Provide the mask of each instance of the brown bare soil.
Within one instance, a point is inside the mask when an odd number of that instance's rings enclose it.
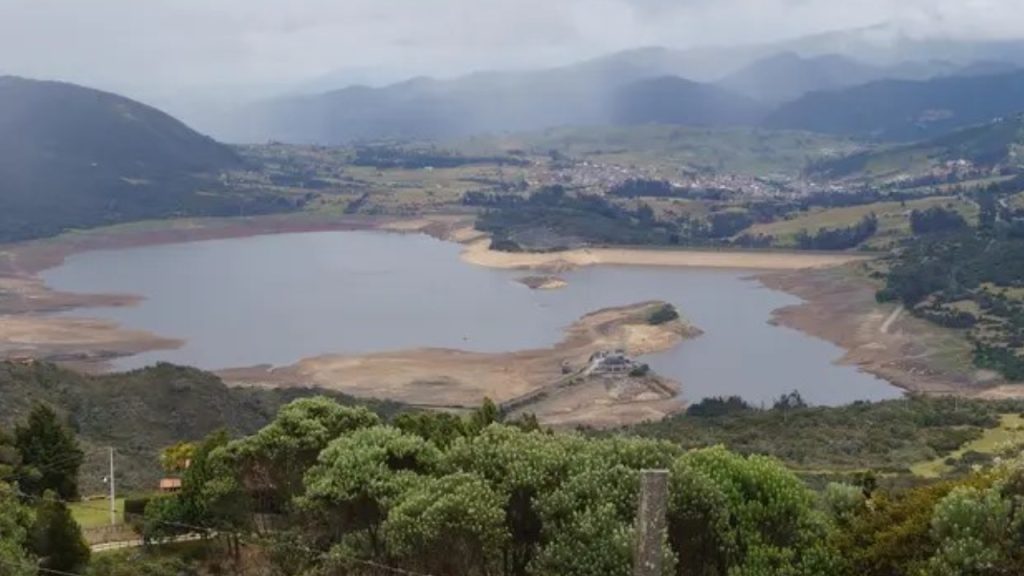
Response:
[[[942,328],[905,313],[894,313],[896,305],[879,305],[875,300],[876,284],[864,275],[857,263],[842,267],[808,271],[763,274],[758,278],[768,287],[788,292],[806,300],[802,304],[777,310],[774,314],[774,321],[829,341],[848,351],[841,361],[887,380],[908,391],[937,394],[984,395],[992,387],[1001,383],[992,373],[974,368],[971,363],[969,342],[957,331]]]
[[[231,384],[264,386],[311,385],[338,390],[359,397],[386,398],[420,406],[436,408],[460,408],[477,406],[486,396],[500,403],[513,402],[524,396],[533,395],[529,403],[530,411],[546,416],[585,407],[595,421],[623,423],[633,422],[638,414],[646,418],[680,409],[683,405],[676,400],[677,387],[654,378],[643,390],[625,390],[584,382],[569,394],[564,392],[565,370],[576,371],[584,367],[594,351],[622,348],[632,355],[641,355],[671,349],[685,338],[696,336],[700,332],[680,320],[652,327],[647,322],[650,313],[664,303],[649,302],[630,306],[603,310],[586,315],[568,328],[564,341],[551,348],[496,354],[488,354],[446,349],[422,349],[356,356],[330,355],[306,359],[285,368],[257,367],[224,371],[219,374]],[[538,392],[549,388],[557,392],[550,405]],[[568,418],[546,419],[551,423],[568,423]]]
[[[843,253],[826,254],[822,253],[767,252],[635,249],[629,248],[588,248],[546,253],[513,253],[490,250],[488,239],[477,239],[468,243],[462,255],[463,260],[470,263],[494,268],[530,268],[556,271],[591,265],[625,265],[716,268],[764,270],[794,270],[835,266],[867,259],[862,255]]]

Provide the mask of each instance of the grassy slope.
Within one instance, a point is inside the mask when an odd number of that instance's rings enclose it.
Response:
[[[688,448],[720,444],[743,453],[761,453],[778,457],[795,470],[811,473],[846,473],[868,469],[884,470],[909,474],[912,466],[944,458],[968,444],[985,438],[987,430],[999,429],[1001,414],[1018,413],[1024,408],[1024,403],[1007,402],[1003,403],[961,399],[913,397],[909,399],[857,404],[834,408],[818,407],[791,411],[769,410],[746,410],[713,417],[675,416],[660,422],[635,426],[629,432],[675,441]]]
[[[747,129],[706,129],[659,125],[628,127],[558,128],[538,133],[468,139],[461,145],[471,151],[485,151],[524,149],[539,153],[555,150],[573,157],[584,157],[605,162],[627,165],[637,164],[652,165],[665,177],[677,177],[681,168],[710,168],[719,172],[758,176],[776,175],[797,176],[811,159],[846,154],[859,149],[860,145],[849,139],[800,132]]]
[[[110,525],[109,500],[90,500],[69,505],[70,512],[77,523],[84,529],[101,527]],[[124,504],[124,498],[115,498],[115,505],[116,515],[118,522],[123,518]]]
[[[911,471],[916,475],[927,478],[938,478],[952,470],[944,461],[948,458],[960,458],[966,453],[971,451],[986,454],[996,454],[1003,445],[1013,442],[1020,443],[1024,438],[1024,418],[1019,414],[1003,414],[1000,418],[999,426],[986,429],[980,437],[965,444],[945,457],[919,462],[911,466]]]
[[[816,210],[795,217],[791,219],[752,226],[749,232],[755,234],[766,234],[774,236],[782,246],[794,246],[795,237],[802,229],[812,233],[823,228],[837,228],[855,225],[865,216],[874,213],[879,218],[879,231],[868,243],[869,247],[882,247],[890,241],[910,235],[910,226],[909,213],[914,210],[922,210],[935,206],[945,206],[950,205],[969,221],[974,221],[977,217],[977,205],[949,196],[946,197],[932,197],[910,201],[903,204],[899,202],[882,202],[850,207]]]

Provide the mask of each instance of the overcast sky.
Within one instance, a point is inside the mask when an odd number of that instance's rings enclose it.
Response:
[[[656,45],[677,47],[769,41],[823,31],[893,22],[915,34],[990,37],[1024,35],[1023,0],[0,0],[0,73],[69,80],[139,95],[206,90],[216,86],[282,90],[340,69],[351,71],[356,79],[416,74],[451,75],[479,69],[556,65],[629,47]]]

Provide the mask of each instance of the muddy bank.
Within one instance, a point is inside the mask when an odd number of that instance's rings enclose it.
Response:
[[[863,273],[861,265],[851,264],[838,268],[762,274],[757,278],[769,288],[785,291],[803,299],[804,303],[778,310],[773,314],[775,322],[834,343],[847,351],[840,363],[852,365],[912,392],[936,394],[984,395],[1001,381],[990,372],[974,368],[971,362],[971,348],[965,337],[957,331],[942,328],[897,310],[896,305],[880,305],[875,301],[876,284]]]
[[[679,320],[655,326],[648,323],[649,315],[665,303],[649,302],[630,306],[603,310],[586,315],[568,328],[563,341],[552,348],[493,354],[446,349],[420,349],[355,356],[328,355],[305,359],[293,365],[280,368],[258,367],[221,371],[220,375],[230,384],[261,386],[313,385],[341,391],[358,397],[390,399],[420,406],[438,408],[476,407],[486,396],[500,403],[512,403],[543,416],[548,423],[601,422],[607,425],[660,417],[683,407],[677,399],[678,385],[659,378],[607,380],[587,377],[575,378],[584,372],[593,353],[605,350],[622,349],[633,356],[665,351],[698,334],[699,330]],[[546,390],[552,393],[550,397],[537,392]],[[528,402],[516,401],[532,394]]]

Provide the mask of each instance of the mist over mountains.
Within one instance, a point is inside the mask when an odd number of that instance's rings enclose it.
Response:
[[[899,140],[923,138],[1017,111],[1016,73],[1024,63],[1024,41],[981,42],[911,39],[881,27],[812,36],[770,45],[677,50],[655,46],[625,51],[566,66],[526,71],[485,71],[449,79],[421,77],[381,86],[355,85],[241,105],[195,121],[198,127],[225,141],[337,144],[382,139],[446,139],[482,133],[521,132],[563,126],[663,123],[702,126],[759,125]],[[320,88],[332,81],[343,82],[344,75],[315,84]],[[984,97],[986,105],[972,108],[971,101]],[[897,109],[886,108],[889,100],[895,99]],[[939,89],[943,96],[928,96]]]

